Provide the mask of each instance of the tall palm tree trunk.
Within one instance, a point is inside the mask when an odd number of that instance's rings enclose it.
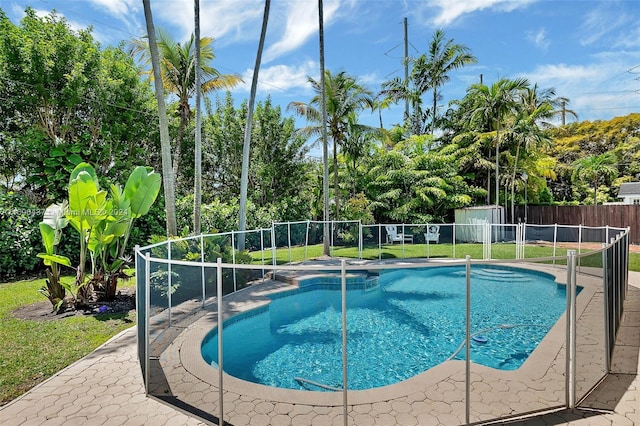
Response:
[[[158,106],[162,165],[163,172],[162,174],[164,191],[166,220],[166,228],[168,236],[173,236],[177,235],[177,229],[175,211],[175,199],[174,180],[171,160],[171,150],[167,116],[160,68],[160,64],[155,30],[150,5],[150,0],[143,0],[144,13],[148,36],[150,53],[154,77],[155,95]]]
[[[520,143],[519,141],[516,148],[516,152],[513,173],[512,172],[511,193],[511,220],[513,224],[515,221],[515,183],[517,168],[518,161],[520,148]]]
[[[433,111],[432,116],[431,131],[431,135],[433,139],[435,132],[436,117],[437,105],[437,91],[434,87],[433,92]]]
[[[323,0],[318,0],[319,18],[319,53],[320,71],[321,91],[322,113],[322,136],[323,158],[323,201],[324,199],[323,214],[324,225],[323,228],[323,253],[326,257],[330,255],[330,241],[329,214],[329,182],[328,159],[328,151],[327,130],[326,126],[327,118],[326,98],[325,75],[324,40],[323,9]]]
[[[338,143],[335,139],[333,142],[333,152],[334,184],[334,201],[335,211],[334,220],[339,220],[339,206],[340,202],[339,191],[339,175],[338,171],[339,163],[338,165],[337,147]]]
[[[173,174],[174,178],[175,186],[178,187],[179,175],[179,164],[181,153],[182,144],[184,137],[184,133],[188,123],[189,119],[189,111],[188,106],[181,106],[180,111],[180,121],[173,154]]]
[[[270,4],[270,0],[265,0],[262,28],[259,43],[254,69],[246,122],[243,149],[243,158],[241,176],[240,205],[239,210],[239,226],[238,228],[241,233],[238,242],[238,250],[245,250],[245,234],[242,232],[246,230],[246,216],[248,184],[248,172],[250,157],[250,144],[252,125],[252,120],[258,79],[258,75],[261,63],[261,59],[268,22]]]
[[[499,203],[499,153],[500,131],[500,122],[498,122],[497,128],[496,135],[495,164],[495,169],[496,167],[495,174],[495,197],[496,215],[498,215],[499,207],[498,209]]]
[[[200,13],[199,0],[194,0],[195,50],[195,105],[196,123],[195,127],[194,166],[194,196],[193,219],[193,234],[197,235],[201,233],[201,203],[202,153],[201,128],[202,124],[201,111],[201,75],[200,52]]]

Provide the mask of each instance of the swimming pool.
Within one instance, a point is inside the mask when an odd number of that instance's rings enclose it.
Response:
[[[348,385],[350,389],[365,389],[388,385],[405,380],[449,359],[464,359],[464,351],[458,351],[465,339],[465,270],[463,266],[385,271],[376,278],[361,276],[348,282],[347,302],[348,364]],[[341,320],[340,277],[301,281],[299,289],[278,294],[268,306],[239,315],[226,322],[224,327],[224,370],[230,375],[248,381],[283,388],[321,390],[313,382],[336,388],[342,387]],[[504,371],[519,368],[564,311],[566,304],[564,286],[556,284],[552,275],[526,269],[473,265],[472,270],[472,302],[471,331],[478,338],[471,344],[471,361]],[[217,330],[213,329],[202,343],[202,355],[206,362],[215,365],[217,361]]]

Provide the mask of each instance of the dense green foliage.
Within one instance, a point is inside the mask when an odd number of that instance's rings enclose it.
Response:
[[[281,109],[272,105],[268,99],[257,104],[253,115],[252,136],[252,147],[250,155],[248,205],[248,229],[270,225],[272,220],[295,220],[308,217],[313,193],[309,177],[314,167],[305,157],[308,149],[305,145],[305,139],[296,133],[293,119],[282,117]],[[231,95],[227,94],[225,98],[217,100],[214,110],[206,117],[203,128],[203,137],[208,141],[203,147],[203,187],[209,189],[203,193],[202,228],[205,232],[215,229],[227,231],[236,228],[242,159],[242,151],[247,112],[246,102],[235,108]],[[184,199],[178,203],[180,229],[187,225],[183,214],[187,212],[192,199],[192,195],[184,194]]]
[[[367,108],[373,108],[375,103],[371,91],[354,77],[343,71],[335,74],[326,69],[324,77],[324,89],[321,81],[308,77],[308,81],[312,87],[315,94],[308,103],[296,101],[289,104],[288,109],[293,110],[296,114],[305,118],[310,124],[297,130],[306,137],[317,137],[321,140],[324,134],[331,140],[333,156],[333,195],[332,200],[334,212],[331,219],[339,219],[341,215],[341,199],[338,150],[346,151],[353,157],[357,143],[361,140],[356,136],[376,135],[380,133],[379,129],[359,124],[357,115]],[[328,153],[325,163],[323,171],[328,168]],[[323,114],[323,98],[325,106]]]
[[[130,170],[134,164],[143,161],[153,149],[157,132],[150,120],[153,115],[150,87],[139,80],[139,72],[132,58],[119,47],[111,47],[101,50],[99,44],[93,40],[90,30],[72,31],[65,19],[54,14],[39,18],[34,10],[28,8],[20,26],[14,25],[0,10],[0,98],[4,99],[0,106],[0,150],[3,156],[3,184],[8,190],[17,189],[30,194],[38,202],[44,204],[65,195],[69,172],[82,161],[93,163],[101,175],[117,181],[121,179],[123,170]]]
[[[381,149],[366,163],[365,186],[362,191],[372,202],[369,208],[377,220],[407,223],[416,223],[439,222],[448,217],[451,209],[468,205],[475,199],[483,195],[485,190],[470,186],[458,172],[461,165],[461,154],[465,151],[452,144],[437,150],[426,150],[419,137],[414,136],[395,145],[393,149]]]
[[[41,219],[42,211],[35,205],[31,203],[22,195],[13,193],[7,194],[0,193],[0,248],[0,277],[12,276],[19,273],[33,271],[41,262],[36,256],[40,249],[40,234],[34,231],[38,228],[38,223]]]
[[[499,203],[510,208],[523,203],[526,192],[528,203],[599,203],[615,200],[619,183],[640,179],[640,113],[601,122],[576,122],[563,127],[553,127],[555,117],[573,113],[565,107],[569,100],[528,80],[504,78],[489,84],[472,84],[463,98],[441,105],[440,94],[455,71],[477,60],[469,49],[437,30],[423,52],[408,60],[411,70],[408,80],[395,79],[370,88],[346,71],[326,72],[327,124],[332,151],[328,156],[332,187],[329,194],[331,218],[356,219],[366,222],[438,222],[452,220],[452,209],[472,205]],[[55,14],[41,17],[29,8],[17,26],[0,10],[0,110],[4,119],[0,124],[0,179],[1,209],[0,275],[15,275],[41,266],[34,254],[41,251],[38,224],[47,205],[67,194],[69,173],[81,162],[92,164],[104,188],[109,181],[124,184],[125,174],[139,163],[161,170],[157,113],[147,74],[121,46],[102,48],[93,38],[90,30],[73,31],[65,19]],[[274,221],[323,219],[323,164],[307,155],[321,133],[320,82],[310,78],[313,97],[292,102],[288,109],[307,120],[299,126],[269,99],[257,104],[253,119],[249,171],[247,229],[267,227]],[[243,142],[248,103],[238,103],[229,93],[214,100],[206,97],[202,133],[202,232],[237,229]],[[180,171],[176,194],[178,234],[192,233],[195,140],[190,101],[194,90],[191,70],[179,67],[193,62],[193,39],[179,44],[164,35],[162,56],[167,80],[169,69],[181,70],[186,78],[166,86],[171,95],[169,130],[173,146],[173,170]],[[162,235],[165,221],[163,196],[130,232],[129,245],[147,243],[150,235]],[[409,110],[403,122],[384,129],[382,117],[385,106],[409,101]],[[67,247],[79,243],[69,226],[57,251],[76,265],[81,260]],[[207,89],[229,88],[238,81],[236,77],[212,73],[207,76]],[[379,110],[380,128],[361,125],[360,115],[374,108]],[[213,54],[210,38],[204,38],[203,65],[209,71]]]
[[[70,172],[83,161],[91,163],[105,181],[123,182],[126,173],[141,162],[154,163],[157,140],[157,130],[153,123],[152,93],[148,83],[142,82],[132,57],[120,47],[101,49],[89,30],[73,31],[64,18],[54,14],[40,18],[34,10],[28,8],[20,25],[14,25],[0,9],[0,97],[3,101],[0,105],[0,156],[2,163],[0,174],[0,194],[2,198],[2,226],[8,229],[2,233],[5,246],[0,246],[0,275],[12,275],[40,268],[41,262],[35,255],[42,250],[38,226],[45,208],[53,201],[66,196]],[[64,245],[59,251],[67,255],[69,250]],[[73,237],[65,242],[74,243]]]
[[[617,117],[607,121],[586,121],[573,123],[553,130],[552,135],[554,142],[546,152],[556,160],[553,170],[557,178],[551,181],[549,185],[553,191],[554,199],[561,201],[576,201],[593,205],[594,186],[597,186],[599,204],[605,201],[615,200],[620,183],[640,180],[640,113],[634,113],[621,117]],[[582,165],[583,172],[576,175],[576,166]],[[593,179],[581,179],[577,175],[591,175]],[[592,165],[585,170],[585,162],[589,157]],[[602,173],[593,173],[602,168]],[[594,167],[600,162],[600,166]]]

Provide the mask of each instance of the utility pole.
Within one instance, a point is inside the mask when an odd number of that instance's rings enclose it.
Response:
[[[403,19],[404,37],[404,57],[403,61],[404,63],[404,80],[407,84],[408,82],[409,73],[408,68],[408,21],[406,17]],[[405,98],[405,118],[408,119],[409,117],[409,100]]]

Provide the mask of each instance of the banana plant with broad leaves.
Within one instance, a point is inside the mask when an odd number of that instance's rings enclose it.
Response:
[[[106,218],[106,191],[100,190],[98,178],[93,167],[87,163],[82,162],[75,167],[70,176],[68,192],[68,208],[66,214],[68,221],[79,234],[80,246],[80,251],[79,255],[80,261],[76,271],[75,288],[77,292],[77,302],[84,305],[89,299],[91,290],[86,279],[86,264],[88,244],[94,226]]]
[[[56,253],[57,247],[61,239],[62,230],[67,226],[68,222],[64,215],[67,206],[65,202],[61,204],[53,204],[45,210],[43,221],[39,225],[43,245],[45,249],[45,253],[39,253],[37,256],[43,259],[46,269],[47,278],[46,285],[39,289],[39,292],[49,299],[53,306],[54,311],[58,311],[65,301],[66,291],[70,284],[61,282],[61,266],[71,267],[70,258]]]
[[[118,279],[127,277],[123,270],[129,257],[125,256],[126,247],[134,220],[146,214],[158,196],[161,184],[161,176],[149,168],[139,166],[134,169],[127,181],[124,190],[118,185],[110,185],[109,192],[100,189],[98,179],[92,166],[86,163],[79,163],[71,174],[69,186],[69,206],[66,216],[72,226],[80,235],[80,263],[77,269],[75,285],[78,293],[80,303],[86,302],[92,289],[103,292],[106,299],[113,299],[116,295]],[[89,253],[91,261],[91,278],[87,280],[86,262]]]

